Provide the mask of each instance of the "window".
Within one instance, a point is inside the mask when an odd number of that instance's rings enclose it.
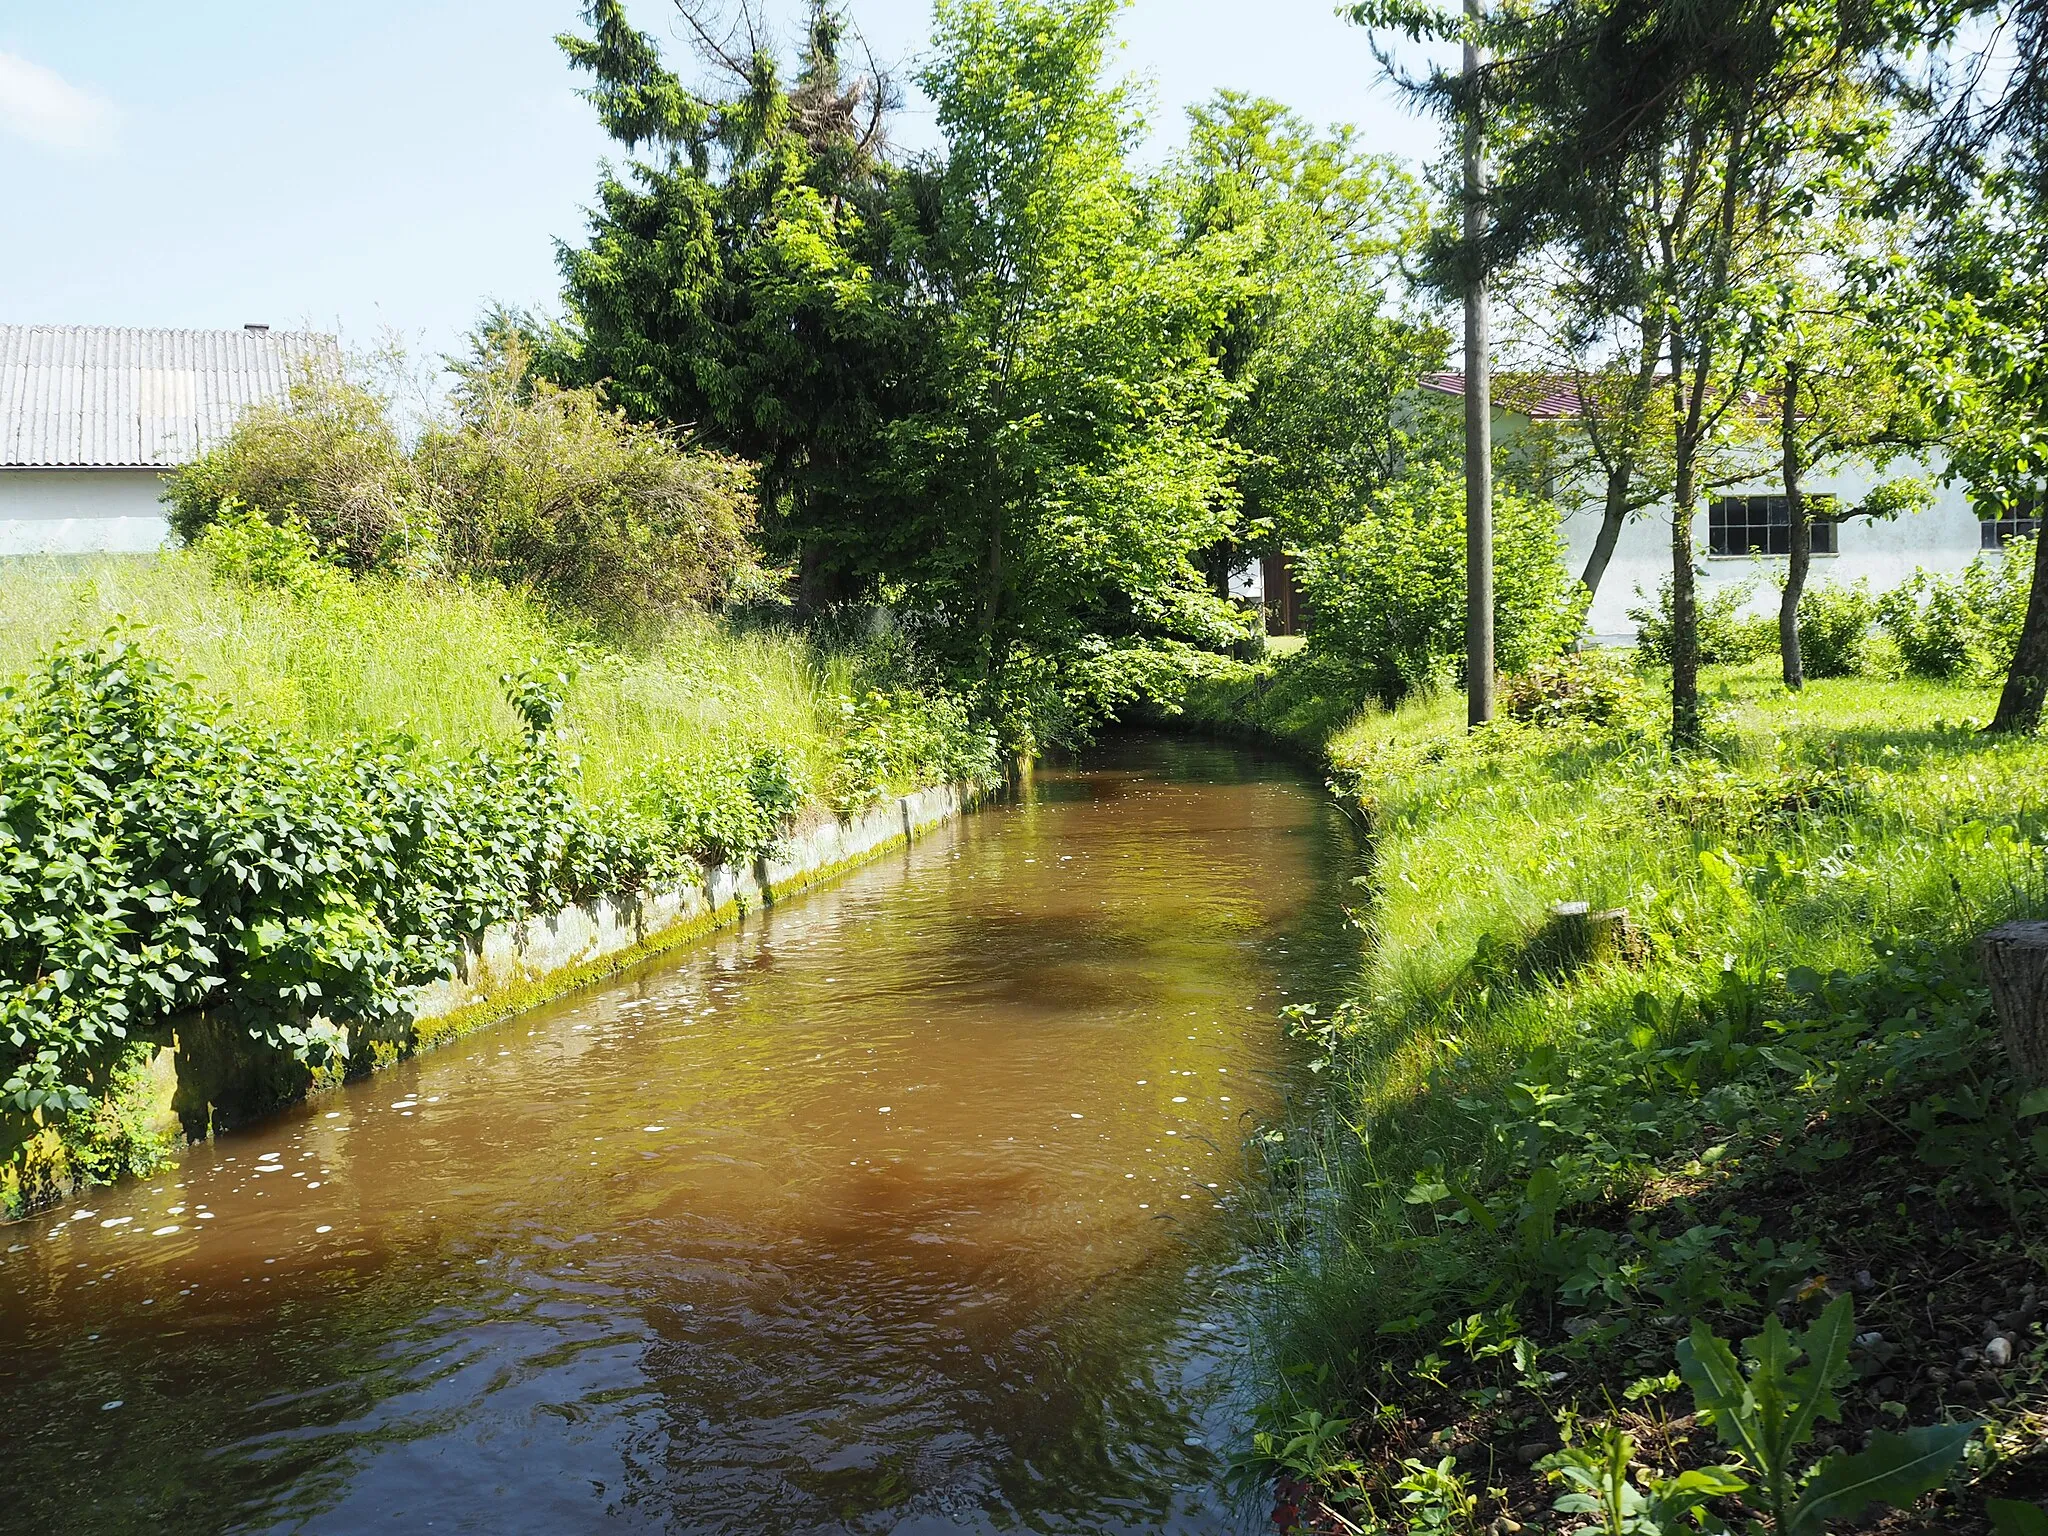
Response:
[[[1789,555],[1790,523],[1787,498],[1780,496],[1735,496],[1718,498],[1709,505],[1709,553],[1716,556]],[[1816,495],[1805,498],[1809,510],[1813,553],[1832,554],[1837,553],[1837,525],[1833,520],[1836,503],[1833,496]]]
[[[2023,492],[2010,498],[1984,498],[1977,501],[1980,523],[1980,547],[1987,551],[2003,549],[2011,541],[2036,536],[2042,529],[2040,491]]]
[[[2002,549],[2010,542],[2016,539],[2032,537],[2039,533],[2042,521],[2038,516],[2008,516],[1980,521],[1981,548],[1988,550]]]

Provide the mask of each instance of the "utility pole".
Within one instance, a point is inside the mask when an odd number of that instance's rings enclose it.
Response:
[[[1463,129],[1464,188],[1463,233],[1468,263],[1464,307],[1464,382],[1467,551],[1467,649],[1468,723],[1475,727],[1493,719],[1495,689],[1491,407],[1489,313],[1482,249],[1486,223],[1483,208],[1486,172],[1479,100],[1481,58],[1476,39],[1468,35],[1463,48],[1463,69],[1467,90],[1467,107]],[[1480,18],[1480,0],[1463,0],[1468,24]]]

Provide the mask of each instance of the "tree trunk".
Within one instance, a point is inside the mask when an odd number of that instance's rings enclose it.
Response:
[[[1483,253],[1485,165],[1478,99],[1480,56],[1475,43],[1464,44],[1463,69],[1470,95],[1464,132],[1464,240],[1469,266],[1465,298],[1465,467],[1467,555],[1466,612],[1468,723],[1474,727],[1491,721],[1494,711],[1495,674],[1489,318]],[[1480,0],[1463,0],[1466,18],[1476,21],[1480,13]]]
[[[2007,1054],[2023,1089],[2048,1085],[2048,922],[2015,922],[2004,925],[1983,936],[1978,943],[1979,960],[1991,990]]]
[[[1588,604],[1596,597],[1606,570],[1610,564],[1628,515],[1634,467],[1632,458],[1625,454],[1608,473],[1602,524],[1580,581],[1586,593]]]
[[[1695,507],[1695,467],[1690,449],[1681,444],[1674,484],[1674,503],[1671,532],[1673,573],[1671,632],[1673,750],[1691,750],[1702,743],[1698,688],[1699,642],[1692,531]]]
[[[1688,751],[1700,746],[1702,738],[1698,693],[1699,641],[1692,530],[1695,513],[1698,438],[1691,427],[1698,415],[1698,399],[1687,399],[1687,353],[1682,333],[1674,325],[1670,331],[1674,400],[1673,506],[1671,527],[1672,591],[1670,643],[1672,680],[1672,750]]]
[[[1994,718],[1987,730],[1999,733],[2032,733],[2040,728],[2045,700],[2048,696],[2048,526],[2044,526],[2035,541],[2035,557],[2031,591],[2019,642]]]
[[[1797,433],[1796,403],[1800,376],[1799,363],[1789,362],[1786,369],[1781,417],[1781,439],[1784,483],[1788,517],[1788,573],[1780,605],[1779,624],[1783,682],[1790,691],[1802,690],[1804,679],[1798,611],[1809,575],[1812,549],[1811,525],[1802,494],[1802,466]]]
[[[1713,374],[1715,331],[1707,317],[1721,312],[1729,291],[1729,271],[1736,247],[1740,200],[1746,185],[1747,116],[1745,103],[1738,98],[1724,173],[1717,239],[1713,249],[1706,315],[1700,316],[1697,343],[1688,361],[1685,328],[1674,313],[1670,328],[1675,416],[1673,551],[1673,751],[1690,751],[1704,745],[1698,693],[1699,633],[1694,579],[1692,530],[1697,492],[1697,457],[1710,432],[1704,408]],[[1686,290],[1679,280],[1678,245],[1668,227],[1660,239],[1667,292],[1680,295]]]
[[[1588,608],[1597,594],[1631,509],[1630,500],[1636,469],[1636,453],[1630,448],[1621,450],[1608,470],[1602,525],[1580,581],[1587,594]],[[1663,339],[1661,328],[1646,307],[1641,324],[1641,348],[1637,371],[1626,403],[1632,416],[1644,410],[1655,387],[1658,367],[1661,360]],[[1597,419],[1589,415],[1587,421],[1589,431],[1597,427]]]
[[[829,605],[829,581],[823,553],[814,542],[806,541],[798,549],[794,602],[797,617],[807,621],[820,617]]]

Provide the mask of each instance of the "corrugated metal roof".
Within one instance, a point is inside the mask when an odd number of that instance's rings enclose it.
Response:
[[[283,400],[308,368],[339,365],[335,339],[318,333],[249,330],[215,331],[73,326],[0,325],[0,468],[72,468],[171,467],[188,461],[223,438],[249,405]]]
[[[1573,419],[1581,414],[1582,404],[1577,383],[1564,377],[1516,373],[1496,373],[1490,382],[1494,406],[1541,420]],[[1461,371],[1422,374],[1421,385],[1433,391],[1459,397],[1464,395],[1465,376]]]

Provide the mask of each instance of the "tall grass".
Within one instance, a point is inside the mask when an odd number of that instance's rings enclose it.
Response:
[[[1763,662],[1708,672],[1714,715],[1711,753],[1690,764],[1674,764],[1654,725],[1656,701],[1613,729],[1581,731],[1506,727],[1468,739],[1458,696],[1417,701],[1391,713],[1366,713],[1328,743],[1331,761],[1358,774],[1376,815],[1375,954],[1358,993],[1379,1033],[1355,1059],[1362,1103],[1371,1108],[1411,1102],[1424,1087],[1450,997],[1487,948],[1510,949],[1540,927],[1554,902],[1585,900],[1595,908],[1625,908],[1660,938],[1654,974],[1671,981],[1723,964],[1857,969],[1882,932],[1961,940],[2020,900],[2038,876],[2048,742],[1980,735],[1996,701],[1991,691],[1908,680],[1822,679],[1788,695]],[[1603,984],[1631,1002],[1643,975],[1589,976],[1564,1000],[1541,987],[1459,1015],[1457,1051],[1470,1067],[1511,1062],[1600,1006]],[[1724,853],[1765,869],[1762,899],[1733,891],[1706,861]]]
[[[708,618],[681,619],[632,649],[592,646],[552,624],[536,603],[500,587],[449,582],[339,578],[294,591],[221,579],[195,554],[0,560],[0,677],[21,674],[54,642],[125,622],[149,627],[157,652],[242,716],[318,742],[398,731],[455,751],[516,742],[520,725],[505,700],[499,678],[536,664],[569,674],[566,745],[582,757],[584,786],[592,798],[608,798],[640,771],[665,763],[698,761],[726,746],[788,749],[822,784],[854,662],[789,633],[741,632]]]
[[[1974,687],[1909,680],[1824,679],[1789,695],[1765,662],[1708,671],[1712,751],[1691,762],[1674,762],[1657,727],[1659,700],[1609,726],[1502,726],[1468,735],[1458,696],[1413,700],[1394,712],[1366,711],[1324,744],[1334,768],[1356,780],[1373,813],[1376,865],[1369,908],[1370,957],[1350,996],[1326,999],[1315,1029],[1326,1089],[1320,1118],[1292,1129],[1276,1159],[1273,1385],[1277,1409],[1354,1413],[1363,1402],[1403,1397],[1398,1375],[1436,1336],[1407,1340],[1416,1310],[1511,1293],[1512,1255],[1475,1265],[1470,1250],[1435,1244],[1444,1216],[1414,1195],[1420,1181],[1443,1178],[1483,1195],[1514,1188],[1517,1148],[1501,1107],[1544,1046],[1568,1062],[1626,1051],[1650,1020],[1659,1039],[1676,1038],[1735,981],[1770,1008],[1794,1007],[1792,972],[1868,974],[1893,945],[1922,946],[1952,972],[1969,972],[1969,941],[1997,921],[2048,912],[2048,740],[1983,736],[1996,697]],[[1644,946],[1639,962],[1553,970],[1528,964],[1555,902],[1627,909]]]

